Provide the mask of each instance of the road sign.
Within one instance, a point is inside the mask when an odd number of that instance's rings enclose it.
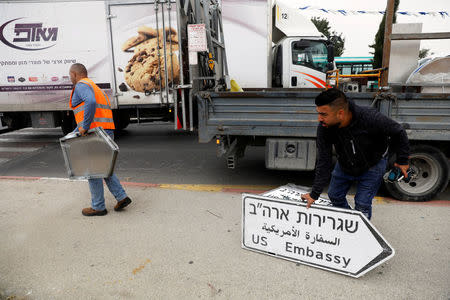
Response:
[[[362,213],[355,210],[349,210],[323,205],[314,205],[310,208],[306,209],[306,203],[272,198],[259,195],[243,194],[243,200],[242,247],[246,249],[346,275],[357,278],[381,264],[394,256],[395,251]]]
[[[307,202],[301,199],[301,194],[307,193],[305,187],[299,186],[289,183],[289,184],[282,186],[264,193],[261,195],[271,198],[294,201],[299,202]],[[319,205],[332,206],[331,200],[320,197],[313,204]]]

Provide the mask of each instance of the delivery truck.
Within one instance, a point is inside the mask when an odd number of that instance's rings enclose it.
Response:
[[[450,155],[450,56],[437,58],[417,67],[417,60],[420,43],[419,39],[423,36],[430,38],[433,34],[411,33],[415,41],[405,41],[409,29],[421,28],[416,24],[397,24],[393,27],[402,33],[398,35],[399,42],[393,41],[391,48],[389,70],[389,85],[373,92],[369,92],[369,79],[378,78],[385,69],[372,71],[363,82],[362,74],[344,75],[348,78],[330,73],[328,84],[344,89],[351,86],[356,88],[347,88],[347,97],[358,105],[370,106],[400,123],[406,130],[411,146],[410,165],[414,174],[409,182],[386,182],[388,192],[397,199],[413,201],[426,201],[434,198],[448,186],[450,175],[449,159]],[[317,156],[316,147],[317,114],[314,99],[324,89],[267,89],[245,89],[239,92],[213,92],[205,91],[197,93],[198,107],[198,125],[199,141],[203,143],[214,141],[217,146],[217,156],[225,159],[226,165],[230,168],[237,168],[239,159],[244,157],[247,146],[265,147],[265,168],[280,170],[314,171]],[[395,158],[390,152],[389,168],[392,167]],[[294,53],[295,47],[294,41],[290,52]]]
[[[191,88],[189,73],[206,65],[203,58],[188,70],[187,31],[188,24],[204,23],[202,39],[216,63],[214,69],[209,71],[210,81],[217,87],[217,82],[224,77],[222,72],[223,32],[219,23],[220,11],[216,1],[113,1],[30,1],[1,1],[0,6],[0,110],[3,122],[13,129],[26,126],[41,127],[62,127],[64,134],[74,129],[74,117],[68,106],[72,85],[69,78],[69,68],[74,63],[82,63],[87,67],[89,76],[109,96],[117,129],[126,128],[132,115],[139,120],[148,119],[166,119],[180,120],[177,109],[183,106],[185,91]],[[199,81],[204,78],[193,78]]]
[[[292,88],[325,87],[326,71],[333,69],[333,52],[327,39],[287,0],[267,1],[244,0],[200,1],[149,1],[145,0],[59,1],[18,0],[0,2],[0,112],[4,123],[11,128],[32,127],[61,127],[64,133],[70,132],[75,126],[72,112],[67,108],[72,86],[68,72],[70,65],[77,62],[86,65],[89,75],[110,97],[117,129],[125,128],[132,117],[139,120],[172,120],[177,128],[195,128],[196,108],[193,104],[195,92],[203,90],[226,90],[232,77],[243,88],[262,88],[275,87]],[[203,27],[188,26],[203,23]]]

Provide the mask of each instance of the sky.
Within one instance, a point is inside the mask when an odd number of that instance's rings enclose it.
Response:
[[[330,24],[331,30],[342,34],[345,39],[345,50],[343,56],[370,56],[373,49],[368,47],[369,44],[373,44],[375,35],[377,31],[383,15],[364,15],[358,14],[345,16],[338,14],[325,13],[315,9],[306,9],[301,12],[306,16],[327,18]],[[386,10],[387,0],[342,0],[338,1],[334,0],[295,0],[299,7],[310,6],[336,10],[338,9],[358,11],[358,10],[373,11]],[[441,32],[450,32],[450,17],[443,18],[440,16],[405,16],[397,14],[397,23],[422,23],[422,33]],[[404,11],[413,12],[424,11],[429,12],[446,11],[450,14],[450,0],[400,0],[399,11]],[[441,56],[450,55],[450,39],[444,40],[422,40],[420,48],[424,48],[431,49],[435,56]]]

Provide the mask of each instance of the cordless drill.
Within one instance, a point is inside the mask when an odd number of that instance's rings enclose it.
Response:
[[[394,167],[383,176],[385,182],[393,183],[395,182],[399,182],[403,180],[405,183],[409,183],[414,172],[412,168],[408,168],[407,173],[408,176],[405,178],[400,168],[396,167]]]

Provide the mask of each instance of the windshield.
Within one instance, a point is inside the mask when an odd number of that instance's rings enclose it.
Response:
[[[320,41],[306,40],[300,40],[302,41],[292,42],[292,61],[294,65],[300,65],[317,70],[322,72],[326,72],[328,63],[327,58],[328,55],[327,48],[324,42]]]
[[[359,74],[360,72],[373,69],[373,67],[372,63],[340,63],[336,63],[337,68],[339,69],[341,74],[346,75],[355,74]]]

